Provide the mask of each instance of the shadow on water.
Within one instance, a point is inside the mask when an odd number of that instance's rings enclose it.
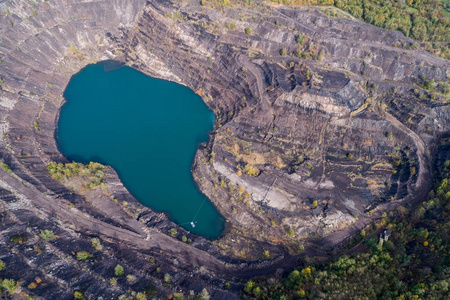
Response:
[[[125,66],[126,66],[124,63],[112,60],[108,60],[100,62],[97,64],[103,66],[103,70],[104,72],[108,72],[116,70]]]

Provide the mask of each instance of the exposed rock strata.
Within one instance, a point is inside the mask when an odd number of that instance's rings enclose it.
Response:
[[[199,5],[198,1],[71,1],[54,0],[46,2],[6,1],[0,3],[0,80],[0,131],[5,137],[0,143],[1,158],[12,168],[13,174],[1,171],[2,241],[0,245],[0,259],[14,266],[1,276],[21,280],[25,289],[38,276],[44,283],[31,292],[46,299],[71,298],[74,289],[81,289],[90,297],[114,298],[128,290],[141,291],[151,282],[159,294],[170,294],[179,289],[200,291],[204,286],[217,298],[234,297],[233,293],[223,289],[223,283],[258,274],[273,273],[279,267],[285,268],[295,263],[294,253],[311,243],[327,250],[337,245],[375,219],[397,206],[421,199],[428,191],[431,179],[431,157],[441,135],[448,134],[450,118],[449,107],[440,94],[435,101],[418,86],[421,77],[438,81],[448,81],[450,63],[424,52],[393,47],[398,43],[413,43],[399,33],[381,30],[358,21],[326,17],[316,8],[271,7],[257,3],[237,8],[214,8]],[[108,170],[107,193],[93,191],[81,197],[51,178],[46,169],[48,161],[65,162],[54,141],[54,131],[64,89],[72,75],[88,64],[110,59],[120,61],[150,75],[178,82],[202,93],[202,98],[219,117],[209,145],[197,153],[193,173],[200,188],[230,222],[230,229],[220,241],[215,243],[190,235],[161,215],[142,206],[127,192],[113,170]],[[299,48],[295,38],[300,34],[309,36],[303,48],[316,55],[323,51],[323,60],[297,58],[293,53]],[[117,263],[123,264],[127,273],[138,276],[135,285],[120,278],[116,287],[109,282]],[[93,264],[76,261],[73,253],[87,249],[95,254]],[[46,243],[37,236],[42,229],[52,229],[60,237]],[[272,260],[255,262],[254,253],[245,252],[251,247],[260,254],[269,248]],[[9,238],[18,232],[26,235],[29,241],[12,247]],[[104,249],[95,251],[90,244],[91,236],[100,236]],[[245,165],[259,169],[259,176],[246,175]],[[163,285],[164,272],[173,275],[173,284]],[[179,233],[175,239],[166,234],[173,226]],[[193,241],[187,244],[180,241],[183,234]],[[33,245],[43,248],[44,254],[33,251]],[[288,228],[294,229],[294,237],[287,236]],[[253,29],[251,34],[243,33],[246,27]],[[415,88],[425,95],[418,99]],[[126,210],[119,204],[129,202]]]

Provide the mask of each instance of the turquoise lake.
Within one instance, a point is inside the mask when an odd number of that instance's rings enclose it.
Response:
[[[158,212],[167,212],[172,220],[193,233],[209,238],[219,237],[224,228],[224,220],[209,200],[198,190],[192,176],[191,171],[195,153],[200,143],[208,141],[208,134],[213,128],[215,116],[195,93],[187,87],[171,82],[152,78],[127,66],[118,67],[117,63],[105,62],[86,67],[72,77],[64,93],[66,102],[61,109],[58,125],[57,136],[59,150],[71,161],[86,163],[93,161],[112,166],[118,173],[124,185],[138,201]],[[190,223],[195,217],[195,225],[193,229]]]

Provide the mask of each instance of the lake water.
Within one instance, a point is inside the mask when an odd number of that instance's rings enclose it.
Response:
[[[70,160],[85,163],[92,161],[98,162],[112,166],[118,173],[121,180],[130,193],[143,204],[159,212],[167,212],[172,220],[193,233],[209,238],[219,237],[224,227],[224,220],[211,203],[197,188],[193,180],[191,169],[195,153],[200,143],[208,141],[208,132],[213,129],[215,117],[198,95],[186,87],[172,82],[152,78],[129,67],[117,67],[117,63],[106,62],[88,66],[73,76],[64,94],[66,101],[61,110],[58,126],[57,137],[60,151]],[[195,217],[196,227],[192,228],[190,223]]]

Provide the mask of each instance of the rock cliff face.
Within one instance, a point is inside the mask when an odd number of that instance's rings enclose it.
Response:
[[[423,83],[432,79],[438,82],[449,81],[450,63],[419,50],[406,49],[414,42],[397,32],[385,31],[353,19],[330,18],[318,8],[270,6],[265,2],[222,7],[209,0],[203,7],[196,1],[88,1],[54,0],[50,1],[0,1],[0,130],[4,137],[0,144],[0,156],[12,172],[0,170],[1,228],[0,258],[7,266],[1,277],[19,280],[26,292],[47,299],[71,298],[74,290],[81,290],[90,298],[112,299],[132,291],[165,294],[193,290],[198,293],[204,287],[216,298],[237,297],[235,293],[224,288],[225,281],[236,283],[252,275],[274,273],[276,269],[293,267],[302,248],[308,254],[333,249],[386,212],[393,212],[397,206],[421,200],[428,191],[432,180],[432,158],[440,138],[449,132],[450,112],[446,95],[423,90]],[[65,162],[56,145],[54,134],[59,109],[64,101],[62,94],[72,75],[88,64],[114,59],[153,76],[181,83],[198,92],[218,118],[209,144],[197,153],[192,172],[199,187],[229,221],[229,227],[221,239],[213,242],[189,234],[165,216],[139,204],[124,188],[114,170],[108,169],[104,188],[81,192],[52,179],[45,167],[50,161]],[[111,281],[116,264],[124,266],[126,274],[136,276],[135,280],[120,279]],[[92,252],[95,257],[87,261],[76,261],[76,252],[82,250]],[[49,241],[39,238],[40,230],[53,230],[58,237]],[[18,234],[27,238],[22,244],[12,244],[11,237]],[[91,237],[100,237],[102,249],[91,246]],[[167,233],[172,227],[178,229],[174,238]],[[263,260],[263,250],[269,250],[270,259]],[[172,280],[164,283],[164,274],[171,274]],[[28,287],[31,282],[38,282],[36,289]],[[180,241],[183,234],[189,239],[187,243]]]

